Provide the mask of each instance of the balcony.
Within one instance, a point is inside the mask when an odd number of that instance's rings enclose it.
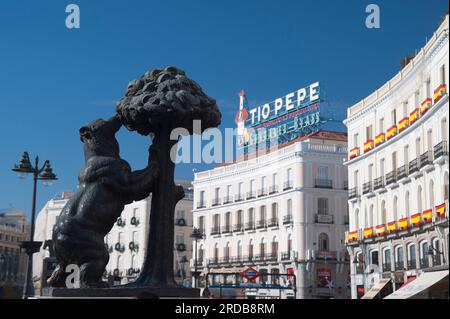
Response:
[[[266,196],[267,194],[267,190],[266,188],[262,188],[258,190],[258,197]]]
[[[425,258],[421,258],[420,261],[420,268],[422,269],[426,268],[429,268],[430,264],[429,266],[429,261],[428,257],[423,257]]]
[[[268,223],[268,227],[275,227],[279,226],[278,219],[279,218],[273,218],[269,219]]]
[[[403,271],[404,269],[404,264],[403,260],[401,261],[396,261],[395,264],[395,270],[398,271]]]
[[[275,252],[273,252],[271,253],[267,255],[266,254],[265,260],[270,261],[277,261],[278,259],[278,254]]]
[[[241,256],[234,256],[236,257],[231,257],[230,259],[232,264],[242,264],[244,260],[245,259]]]
[[[258,229],[267,228],[267,224],[266,220],[259,220],[257,223],[256,228]]]
[[[206,208],[206,202],[204,201],[199,201],[197,204],[197,209]]]
[[[443,141],[434,146],[434,157],[436,161],[442,157],[447,156],[447,158],[449,154],[448,149],[448,145],[447,141]]]
[[[293,222],[293,218],[292,214],[288,214],[284,216],[283,217],[283,225],[285,225],[292,224]]]
[[[233,202],[233,197],[231,196],[225,196],[223,199],[223,204],[228,204]]]
[[[228,256],[224,256],[226,257],[221,257],[219,260],[219,264],[224,265],[230,265],[231,263],[231,258]]]
[[[256,192],[250,191],[251,192],[247,192],[247,200],[253,199],[256,198]]]
[[[258,254],[254,256],[253,259],[254,261],[259,262],[257,261],[262,261],[266,260],[266,255],[264,254]]]
[[[288,190],[293,188],[293,181],[286,181],[288,182],[284,182],[283,186],[283,190]]]
[[[274,185],[270,187],[269,190],[269,194],[273,194],[278,192],[278,185]]]
[[[233,232],[240,232],[244,231],[244,225],[241,223],[237,223],[239,224],[235,224],[233,227]]]
[[[416,264],[416,260],[414,259],[410,260],[408,260],[407,263],[407,269],[410,270],[415,270],[417,268]]]
[[[364,183],[363,186],[362,191],[363,195],[368,194],[373,192],[373,186],[372,182],[366,182],[368,183]]]
[[[353,188],[348,191],[348,197],[350,200],[353,199],[357,198],[361,195],[359,195],[359,191],[357,187]]]
[[[212,235],[216,235],[220,234],[220,227],[214,227],[210,229],[212,230],[211,231],[210,234]]]
[[[427,151],[421,155],[420,158],[420,167],[421,169],[429,165],[432,165],[433,163],[432,153],[431,151]]]
[[[220,198],[214,198],[212,201],[212,206],[219,206],[221,203]]]
[[[382,266],[382,271],[385,272],[391,272],[391,263],[383,263]]]
[[[383,176],[380,177],[375,179],[374,182],[374,190],[384,189],[383,188],[385,187],[385,183],[384,178]]]
[[[333,224],[333,215],[323,214],[316,214],[315,217],[315,222],[321,224]]]
[[[242,194],[238,194],[236,195],[235,196],[235,202],[239,202],[244,201],[244,195]]]
[[[402,180],[407,178],[409,174],[409,169],[408,165],[404,165],[400,167],[399,167],[397,171],[397,180],[401,181]]]
[[[254,230],[255,228],[255,223],[253,222],[249,222],[245,224],[245,229],[246,231],[250,230]]]
[[[213,257],[213,258],[209,260],[209,265],[214,266],[220,265],[219,264],[219,258],[217,257]]]
[[[220,233],[224,234],[227,234],[232,232],[232,228],[231,225],[227,225],[223,227],[222,228],[222,232]]]
[[[397,172],[398,171],[394,170],[393,171],[386,174],[386,185],[388,185],[396,183],[397,179]]]
[[[417,158],[409,162],[409,174],[413,174],[419,171],[420,167],[419,166],[419,158],[418,160]]]
[[[316,177],[315,182],[315,188],[321,188],[328,189],[332,189],[332,180],[326,179],[317,179]]]
[[[281,255],[281,260],[286,261],[284,260],[289,260],[293,259],[291,257],[291,253],[289,252],[282,252]]]

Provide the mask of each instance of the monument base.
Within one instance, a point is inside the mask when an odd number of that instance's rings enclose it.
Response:
[[[172,287],[131,287],[127,288],[118,286],[119,287],[101,288],[81,288],[75,289],[46,287],[42,289],[42,298],[124,298],[147,299],[174,298],[200,298],[200,289],[194,288]]]

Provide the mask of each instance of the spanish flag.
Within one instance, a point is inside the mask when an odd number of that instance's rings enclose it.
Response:
[[[401,120],[400,121],[398,125],[398,131],[401,132],[407,128],[409,124],[409,119],[410,118],[406,117]]]
[[[354,232],[349,232],[348,235],[348,241],[350,242],[358,240],[358,231],[352,231]]]
[[[409,120],[409,124],[412,125],[419,117],[419,109],[417,108],[415,109],[410,113]]]
[[[376,226],[375,232],[377,236],[381,236],[385,235],[386,231],[386,226],[384,225],[378,225],[380,226]]]
[[[365,228],[364,231],[364,238],[371,238],[373,235],[373,228],[371,227],[367,228]]]
[[[446,93],[446,84],[441,84],[434,92],[434,97],[433,95],[434,103],[435,103],[439,101]]]
[[[418,213],[413,215],[410,217],[410,225],[414,227],[415,226],[419,226],[421,222],[421,215],[422,214]]]
[[[424,211],[422,214],[422,216],[424,223],[428,223],[432,222],[432,209],[431,209]]]
[[[397,230],[397,226],[395,221],[393,222],[391,222],[387,224],[387,227],[389,232],[393,232]]]
[[[351,149],[349,153],[349,158],[352,159],[360,155],[360,148],[358,147],[354,147],[356,148]]]
[[[397,127],[398,126],[394,125],[392,127],[388,129],[387,134],[387,140],[389,140],[394,137],[397,133]]]
[[[385,134],[383,133],[380,134],[375,137],[375,146],[377,146],[385,142]]]
[[[373,149],[374,145],[374,144],[373,140],[368,140],[368,141],[364,143],[364,152],[367,152]]]
[[[404,230],[407,229],[408,225],[408,221],[407,218],[403,218],[398,221],[398,226],[400,230]]]
[[[436,217],[439,218],[444,218],[445,216],[446,208],[446,204],[445,203],[438,206],[436,206]]]
[[[432,105],[432,101],[431,98],[427,98],[426,100],[422,102],[420,109],[420,112],[422,115],[425,114]]]

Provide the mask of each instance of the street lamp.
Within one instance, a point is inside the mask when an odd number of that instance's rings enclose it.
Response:
[[[203,239],[206,237],[199,228],[193,228],[193,231],[190,237],[194,239],[195,243],[194,262],[194,288],[197,288],[198,286],[198,279],[197,260],[197,244],[198,240]]]
[[[37,188],[37,181],[40,180],[47,186],[57,179],[56,175],[54,174],[50,164],[50,161],[46,160],[41,168],[39,168],[39,157],[36,155],[35,162],[35,166],[33,167],[30,161],[28,152],[24,152],[20,161],[19,164],[14,165],[13,171],[18,173],[21,178],[25,177],[28,174],[33,174],[33,186],[32,209],[31,221],[30,240],[21,242],[21,247],[28,256],[28,263],[24,287],[23,296],[24,299],[34,296],[34,291],[32,277],[32,264],[33,254],[39,251],[42,244],[42,242],[34,241],[35,223],[36,196]]]

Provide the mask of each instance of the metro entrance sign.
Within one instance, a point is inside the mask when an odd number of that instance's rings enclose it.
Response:
[[[247,279],[249,283],[253,283],[257,280],[256,279],[262,274],[256,270],[252,268],[249,268],[240,273],[240,276]]]

